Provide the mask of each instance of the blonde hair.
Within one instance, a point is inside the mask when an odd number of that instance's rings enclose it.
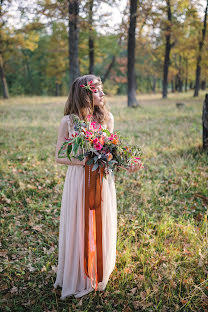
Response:
[[[87,119],[87,115],[89,114],[93,115],[94,120],[101,124],[107,123],[109,116],[109,108],[106,104],[105,99],[103,107],[97,106],[94,105],[94,101],[92,91],[86,89],[81,87],[82,84],[85,85],[90,81],[98,80],[98,85],[102,85],[101,78],[94,75],[90,74],[86,75],[76,78],[72,84],[65,106],[64,111],[64,115],[68,115],[73,114],[77,115],[79,118],[86,121]]]

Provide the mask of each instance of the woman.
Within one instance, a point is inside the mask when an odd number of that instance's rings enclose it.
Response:
[[[86,121],[88,115],[92,115],[93,120],[100,124],[102,128],[106,128],[112,133],[114,129],[114,117],[108,110],[105,103],[101,79],[93,75],[86,75],[76,79],[72,84],[66,104],[63,117],[60,124],[56,149],[56,159],[57,163],[68,165],[62,198],[59,233],[59,251],[57,275],[54,287],[60,286],[62,289],[61,300],[69,296],[73,295],[77,298],[87,294],[94,289],[92,281],[85,273],[84,266],[84,229],[85,181],[85,167],[86,158],[82,161],[75,159],[71,161],[67,158],[58,158],[58,152],[62,144],[66,138],[70,138],[75,132],[73,126],[72,116]],[[116,259],[117,220],[117,212],[116,193],[114,179],[112,175],[108,174],[106,179],[103,179],[102,192],[102,204],[101,208],[102,212],[101,216],[102,220],[102,246],[103,278],[98,284],[97,290],[105,290],[110,275],[114,268]]]

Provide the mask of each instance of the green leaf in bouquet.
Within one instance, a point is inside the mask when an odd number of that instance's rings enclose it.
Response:
[[[106,133],[108,137],[111,135],[110,131],[106,129],[103,129],[102,132]]]
[[[74,154],[76,155],[79,147],[79,143],[78,145],[77,141],[75,141],[73,149]]]
[[[82,161],[84,159],[84,155],[82,154],[77,156],[78,160]]]
[[[100,158],[103,160],[107,160],[107,156],[104,154],[102,154]]]
[[[97,149],[93,149],[93,152],[98,156],[101,154],[95,150]]]
[[[113,164],[118,163],[116,160],[112,160],[108,162],[109,165]]]
[[[66,157],[66,146],[68,143],[69,142],[64,142],[58,152],[58,156],[59,158],[63,158]]]
[[[98,163],[95,163],[92,169],[92,171],[95,171],[98,167]]]
[[[68,145],[67,148],[67,156],[70,160],[71,159],[70,155],[72,150],[72,145]]]
[[[94,157],[94,161],[95,163],[100,159],[102,155],[100,154]]]
[[[100,167],[105,167],[105,165],[102,161],[100,164]]]
[[[92,158],[88,159],[89,160],[85,163],[90,166],[91,165],[94,163],[94,159]]]

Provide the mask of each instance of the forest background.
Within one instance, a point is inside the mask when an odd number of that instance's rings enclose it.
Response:
[[[0,8],[0,70],[2,87],[0,93],[5,98],[16,95],[67,95],[71,81],[70,65],[70,49],[74,48],[74,42],[77,35],[78,48],[74,50],[77,60],[71,63],[77,67],[77,74],[95,73],[103,78],[105,93],[111,95],[126,94],[128,87],[128,59],[130,51],[135,50],[133,57],[135,72],[131,74],[136,81],[135,86],[137,94],[149,92],[162,92],[165,74],[169,92],[185,92],[196,87],[197,80],[197,96],[200,89],[206,90],[208,67],[208,37],[206,31],[207,1],[186,0],[158,1],[153,0],[147,1],[87,0],[79,1],[78,11],[76,11],[75,1],[71,1],[72,9],[69,5],[70,1],[64,0],[53,1],[49,0],[34,1],[2,0]],[[133,16],[135,23],[133,33],[130,34],[130,16],[137,2],[137,10]],[[135,37],[135,42],[128,42],[131,36]],[[69,26],[76,22],[77,29]],[[117,23],[111,22],[118,19]]]

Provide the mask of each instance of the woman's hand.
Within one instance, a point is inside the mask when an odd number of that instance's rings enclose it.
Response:
[[[141,165],[139,162],[138,164],[133,165],[128,169],[128,173],[129,171],[130,173],[138,171],[141,167]]]

